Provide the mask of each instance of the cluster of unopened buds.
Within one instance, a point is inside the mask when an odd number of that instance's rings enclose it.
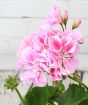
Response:
[[[75,28],[79,27],[81,20],[78,19],[74,20],[71,26],[72,27],[68,29],[67,27],[68,19],[68,13],[67,11],[63,11],[65,12],[61,14],[61,12],[58,6],[54,5],[56,6],[53,6],[48,15],[41,26],[38,30],[39,31],[34,32],[26,37],[26,38],[22,40],[20,46],[19,50],[17,54],[17,58],[18,62],[17,65],[17,69],[22,69],[22,68],[26,69],[20,76],[21,81],[24,82],[31,83],[37,86],[42,87],[46,85],[48,80],[48,76],[53,81],[59,81],[63,79],[63,76],[67,76],[75,72],[78,67],[78,62],[75,57],[76,57],[79,51],[80,44],[84,43],[83,42],[83,38],[82,34]],[[59,27],[60,25],[62,28],[61,30]]]

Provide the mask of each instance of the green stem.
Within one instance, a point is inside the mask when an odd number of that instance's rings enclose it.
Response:
[[[64,28],[62,22],[61,25],[63,31],[64,33]]]
[[[65,24],[65,30],[67,28]]]
[[[22,104],[22,105],[26,105],[18,89],[16,87],[15,90],[18,96],[19,97]]]
[[[73,77],[68,75],[68,79],[69,78],[77,82],[82,86],[85,87],[88,91],[88,87],[81,81],[75,78],[73,78]]]
[[[29,89],[30,91],[33,87],[33,84],[31,84]]]

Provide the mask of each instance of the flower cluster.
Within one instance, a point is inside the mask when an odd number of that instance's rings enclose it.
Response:
[[[28,70],[26,71],[20,75],[20,77],[21,81],[25,82],[29,82],[34,84],[34,85],[42,87],[43,86],[47,84],[47,76],[44,75],[48,74],[53,82],[54,81],[62,80],[62,76],[64,75],[66,76],[72,73],[74,73],[78,66],[78,62],[75,58],[77,55],[79,51],[80,44],[84,43],[83,42],[83,37],[82,35],[76,28],[80,25],[81,21],[77,19],[73,22],[71,29],[67,29],[66,27],[68,20],[68,13],[66,10],[62,15],[58,6],[54,6],[50,11],[48,17],[47,17],[42,25],[39,29],[39,30],[26,37],[26,38],[22,40],[20,46],[19,50],[17,54],[17,61],[18,59],[17,69],[25,68]],[[59,24],[62,28],[61,32],[60,29],[56,28]]]

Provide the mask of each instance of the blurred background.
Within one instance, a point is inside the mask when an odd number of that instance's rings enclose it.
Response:
[[[56,2],[62,10],[62,11],[66,9],[70,12],[69,13],[70,19],[69,18],[70,23],[68,23],[68,26],[71,26],[70,25],[74,19],[79,18],[83,19],[82,20],[82,23],[79,28],[79,30],[83,33],[85,41],[85,42],[81,47],[80,53],[78,57],[78,59],[80,63],[79,68],[79,72],[80,70],[82,75],[82,79],[87,85],[88,83],[88,72],[87,74],[88,68],[88,0],[56,0],[58,1],[52,0],[0,0],[0,105],[18,105],[19,101],[16,95],[15,94],[8,91],[4,88],[3,87],[3,81],[5,77],[9,74],[14,74],[17,72],[15,71],[16,65],[16,53],[18,50],[20,40],[30,33],[37,30],[40,25],[41,25],[43,18],[47,16],[48,12],[54,3]],[[23,94],[24,94],[28,86],[24,86],[21,84],[19,88],[22,93]],[[67,85],[72,82],[70,80],[66,80],[68,81],[64,83]]]

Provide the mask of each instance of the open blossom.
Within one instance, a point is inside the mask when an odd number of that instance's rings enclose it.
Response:
[[[71,36],[73,41],[77,42],[78,44],[82,44],[84,41],[82,33],[75,29],[73,30],[68,30],[64,32],[64,36]]]
[[[74,58],[77,56],[80,46],[78,45],[84,43],[83,36],[79,31],[75,30],[77,29],[72,30],[72,29],[61,31],[58,29],[56,29],[53,27],[55,23],[56,24],[61,22],[61,14],[59,8],[56,6],[54,6],[49,13],[47,20],[47,22],[42,25],[37,31],[29,35],[24,39],[21,41],[19,50],[17,54],[17,61],[18,61],[17,65],[17,69],[21,69],[24,68],[28,70],[21,74],[20,73],[20,77],[21,81],[29,83],[32,83],[37,86],[41,87],[46,85],[47,83],[47,78],[44,74],[49,75],[52,81],[57,81],[62,80],[63,75],[67,75],[66,76],[75,72],[75,71],[78,67],[78,61]],[[63,18],[68,20],[68,15],[66,10]],[[62,23],[65,25],[67,24]]]
[[[34,49],[41,52],[42,49],[47,49],[48,48],[49,38],[50,36],[54,36],[57,35],[58,32],[59,34],[58,30],[52,29],[50,25],[49,24],[46,24],[42,25],[38,31],[36,33],[35,37],[33,38],[33,42],[36,42],[32,44]]]
[[[61,70],[63,71],[61,71],[64,76],[65,73],[69,75],[70,74],[74,73],[78,67],[78,61],[76,59],[68,58],[69,59],[64,59],[63,62],[64,66]]]
[[[57,52],[58,54],[61,49],[61,39],[57,36],[53,36],[49,38],[49,48],[52,49],[53,49],[53,51]]]
[[[55,69],[57,68],[51,68],[50,71],[50,75],[51,79],[55,81],[55,80],[59,81],[57,80],[62,80],[62,75],[60,73],[60,68]]]
[[[19,49],[21,50],[25,48],[31,46],[29,47],[33,47],[33,37],[38,33],[35,32],[33,33],[32,34],[27,36],[27,37],[22,40],[21,40],[20,44],[20,48]]]
[[[52,25],[56,24],[60,24],[62,20],[61,17],[61,13],[59,7],[56,5],[54,5],[52,9],[51,9],[47,18],[47,22]]]
[[[63,51],[65,55],[70,56],[70,54],[72,54],[76,52],[76,49],[78,45],[77,46],[77,42],[73,41],[72,37],[68,36],[62,36],[61,41],[62,39],[62,51]]]
[[[47,80],[45,76],[40,72],[31,70],[27,71],[21,74],[20,76],[21,82],[22,80],[25,84],[27,82],[28,83],[32,83],[36,85],[37,86],[41,87],[47,84]]]

